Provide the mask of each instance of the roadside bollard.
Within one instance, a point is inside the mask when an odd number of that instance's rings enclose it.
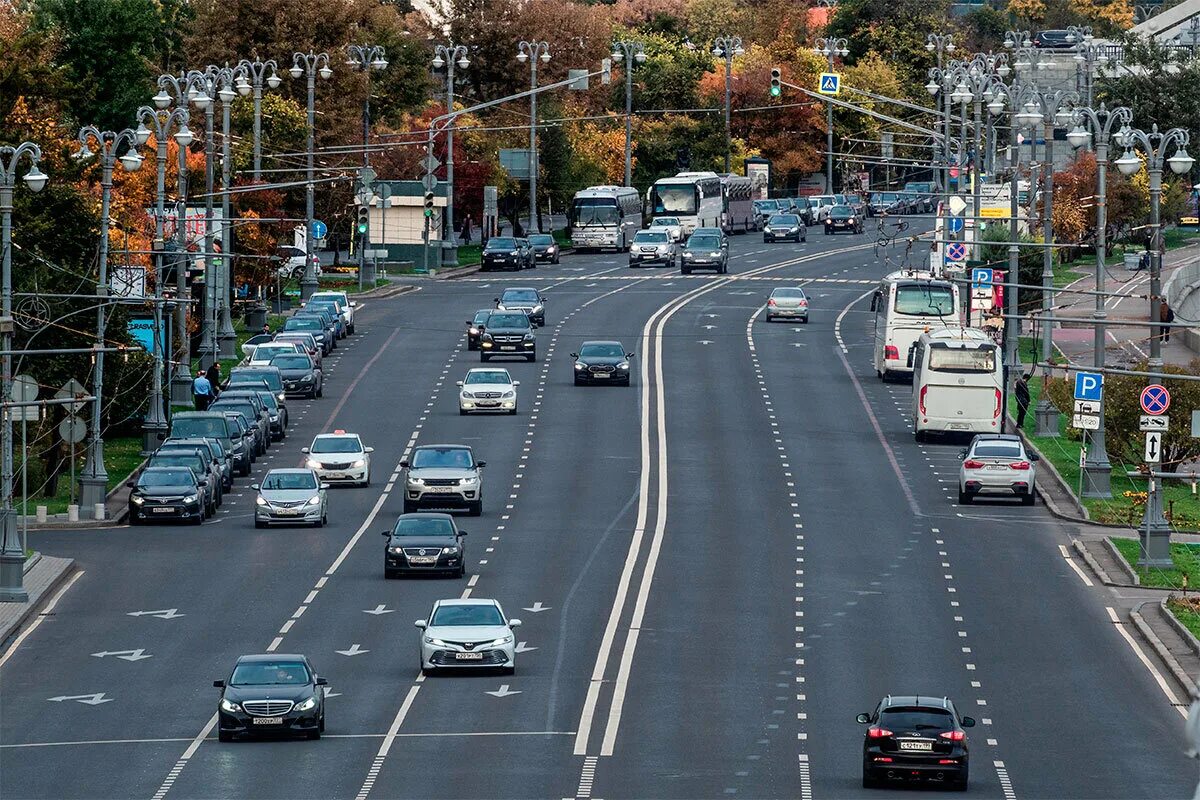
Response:
[[[79,522],[79,505],[69,505],[67,509],[68,521],[71,522]]]
[[[48,511],[47,506],[39,505],[36,508],[36,519],[37,523],[42,524],[46,523],[48,519]]]
[[[104,503],[96,503],[94,507],[93,519],[98,520],[104,520],[106,517],[106,507]]]

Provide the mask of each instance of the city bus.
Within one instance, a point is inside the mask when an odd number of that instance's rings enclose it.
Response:
[[[723,191],[724,213],[724,229],[728,232],[746,232],[758,229],[760,216],[754,212],[754,199],[752,195],[752,182],[750,178],[733,174],[723,174],[719,176]]]
[[[672,177],[663,178],[655,182],[650,189],[649,196],[651,217],[670,216],[679,218],[684,238],[688,236],[698,227],[722,227],[722,219],[724,212],[724,196],[720,177],[715,172],[682,172]]]
[[[972,328],[948,327],[921,334],[915,346],[913,360],[913,388],[911,409],[914,433],[917,441],[924,441],[929,433],[1001,433],[1002,392],[1004,387],[1003,368],[1000,348],[985,331]]]
[[[913,348],[921,334],[940,328],[960,325],[958,285],[935,277],[928,271],[904,270],[887,274],[873,294],[870,307],[874,315],[873,365],[880,379],[886,382],[902,375],[912,374],[913,366]]]
[[[643,207],[639,193],[633,187],[613,186],[591,186],[574,194],[571,210],[572,244],[578,250],[612,248],[619,252],[628,250],[635,234],[643,227]]]

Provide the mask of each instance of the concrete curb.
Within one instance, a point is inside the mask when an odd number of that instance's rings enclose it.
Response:
[[[1145,605],[1153,603],[1161,608],[1164,601],[1146,601],[1139,604],[1129,611],[1130,617],[1139,634],[1147,641],[1158,656],[1166,665],[1174,677],[1194,699],[1198,695],[1197,687],[1195,682],[1145,621],[1140,612]],[[1163,613],[1170,613],[1162,609]]]
[[[23,627],[28,620],[42,609],[55,594],[58,588],[76,569],[74,559],[67,559],[59,570],[36,597],[27,603],[15,619],[0,629],[0,645],[6,645],[13,635]],[[41,561],[41,553],[36,553],[25,562],[23,573],[27,574],[33,567]]]
[[[1078,513],[1072,514],[1060,508],[1057,502],[1041,487],[1040,482],[1034,485],[1038,494],[1052,514],[1059,518],[1084,523],[1094,524],[1088,516],[1088,512],[1078,499],[1054,466],[1027,436],[1023,430],[1016,431],[1026,447],[1039,455],[1039,470],[1045,469],[1046,473],[1051,476],[1056,486],[1068,497]]]
[[[414,285],[396,282],[389,286],[382,286],[360,294],[350,295],[353,299],[378,299],[387,298],[416,291],[420,288]]]
[[[1109,575],[1107,571],[1103,569],[1079,539],[1072,539],[1072,547],[1081,557],[1085,563],[1100,580],[1104,585],[1115,585],[1115,583]]]
[[[1187,644],[1190,649],[1200,658],[1200,642],[1184,624],[1167,608],[1166,603],[1170,598],[1168,597],[1160,601],[1160,608],[1166,621]]]
[[[1140,578],[1136,573],[1132,566],[1128,564],[1123,555],[1110,539],[1106,538],[1101,540],[1102,547],[1106,548],[1124,574],[1126,578],[1130,581],[1130,585],[1140,587]]]

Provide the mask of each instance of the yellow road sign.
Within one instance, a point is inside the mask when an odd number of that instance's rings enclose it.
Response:
[[[980,216],[984,218],[1006,218],[1008,215],[1008,210],[1001,208],[991,208],[985,207],[980,210]]]

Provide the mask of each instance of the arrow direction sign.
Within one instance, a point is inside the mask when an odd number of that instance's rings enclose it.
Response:
[[[1158,462],[1161,457],[1161,444],[1162,432],[1146,432],[1144,458],[1148,462]]]
[[[145,616],[153,616],[162,619],[174,619],[185,615],[178,613],[178,608],[172,608],[163,610],[147,611],[127,612],[127,615],[136,617]]]
[[[358,643],[352,644],[348,650],[339,650],[334,652],[350,657],[370,652],[369,650],[361,649]]]
[[[499,690],[485,692],[492,696],[501,698],[521,693],[519,690],[511,690],[508,684],[504,684],[500,686]]]
[[[538,601],[534,603],[532,607],[523,608],[523,610],[527,611],[531,613],[538,613],[549,610],[552,608],[547,606],[543,606],[542,601]]]
[[[520,641],[514,649],[514,653],[518,654],[531,651],[538,649],[537,647],[528,646],[526,642]]]
[[[109,656],[114,656],[132,662],[150,658],[153,656],[145,654],[145,649],[138,648],[134,650],[114,651],[103,651],[90,654],[95,657],[102,658]]]
[[[105,692],[71,696],[59,696],[46,699],[52,702],[74,701],[94,706],[113,701],[113,698],[105,698]]]
[[[435,155],[430,154],[423,159],[422,164],[427,172],[431,173],[437,170],[442,165]]]
[[[364,613],[375,615],[380,615],[388,613],[393,613],[394,610],[385,608],[387,607],[383,604],[379,604],[376,608],[372,609],[363,610]]]

